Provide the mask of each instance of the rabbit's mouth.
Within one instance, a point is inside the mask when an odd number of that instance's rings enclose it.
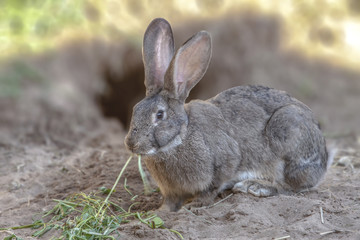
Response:
[[[136,154],[145,156],[146,155],[153,155],[157,153],[158,151],[157,152],[156,148],[152,148],[149,150],[145,151],[141,151],[134,149],[136,150],[132,150],[132,152]]]
[[[139,152],[139,148],[140,144],[137,142],[136,144],[135,142],[131,140],[131,138],[127,136],[125,139],[124,143],[127,149],[131,151],[132,153],[137,154],[142,154]]]
[[[157,153],[158,151],[159,150],[154,147],[151,147],[149,150],[145,149],[141,149],[138,147],[135,149],[131,149],[129,150],[136,154],[143,155],[153,155]]]
[[[150,147],[150,149],[146,147],[141,147],[141,144],[139,142],[135,143],[132,143],[127,137],[125,141],[125,146],[126,146],[128,150],[135,154],[144,155],[152,155],[156,153],[157,151],[155,147]],[[148,149],[150,150],[147,150]]]

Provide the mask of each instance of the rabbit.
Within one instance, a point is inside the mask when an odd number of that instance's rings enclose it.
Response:
[[[235,192],[249,193],[255,196],[264,197],[297,192],[315,187],[323,177],[327,169],[327,153],[325,140],[318,123],[309,107],[282,91],[263,86],[239,86],[224,91],[206,101],[196,100],[185,103],[190,91],[200,80],[207,70],[212,53],[210,34],[205,31],[200,31],[189,39],[175,52],[171,26],[165,19],[157,18],[152,21],[145,32],[143,43],[143,60],[145,68],[146,97],[134,106],[129,131],[125,139],[125,145],[132,153],[142,155],[148,170],[159,186],[163,199],[161,209],[169,211],[177,211],[187,203],[193,201],[190,205],[199,206],[212,203],[217,195],[231,189]]]

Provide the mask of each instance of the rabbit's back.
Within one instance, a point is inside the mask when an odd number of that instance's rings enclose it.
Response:
[[[289,95],[286,92],[263,86],[255,86],[252,85],[248,86],[240,86],[229,89],[222,92],[210,99],[208,101],[220,108],[225,119],[236,126],[248,128],[263,128],[270,117],[279,109],[288,105],[295,105],[300,107],[303,111],[312,116],[311,110],[304,104]]]

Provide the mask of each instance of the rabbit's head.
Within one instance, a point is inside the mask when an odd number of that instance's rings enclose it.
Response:
[[[146,97],[134,106],[129,132],[126,137],[125,143],[129,150],[137,154],[142,154],[146,155],[155,154],[161,151],[166,151],[182,143],[182,141],[185,135],[188,122],[188,118],[184,106],[185,101],[191,89],[198,83],[205,73],[211,58],[211,39],[208,33],[204,31],[199,32],[192,37],[175,53],[174,48],[174,41],[172,31],[169,24],[166,20],[158,18],[153,20],[148,27],[145,33],[143,43],[143,60],[145,68],[145,75]]]

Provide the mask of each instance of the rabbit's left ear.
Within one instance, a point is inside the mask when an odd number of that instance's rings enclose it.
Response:
[[[165,76],[164,89],[170,97],[184,101],[188,96],[190,91],[201,79],[205,73],[208,67],[210,61],[211,55],[211,38],[208,32],[202,31],[192,37],[178,50],[173,58],[167,71]]]

